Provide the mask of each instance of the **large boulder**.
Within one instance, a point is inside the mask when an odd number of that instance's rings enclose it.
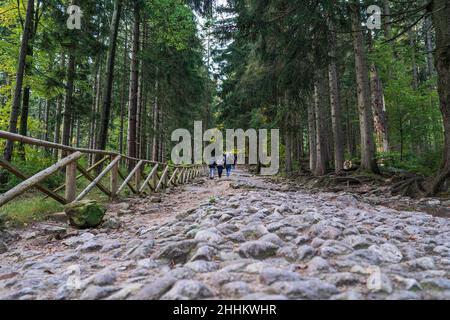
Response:
[[[71,225],[77,228],[84,229],[90,228],[94,228],[100,225],[106,212],[106,207],[96,201],[92,200],[84,200],[82,201],[77,201],[66,205],[64,210],[68,217]]]

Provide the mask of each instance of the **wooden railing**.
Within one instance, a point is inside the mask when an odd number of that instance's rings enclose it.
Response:
[[[0,158],[0,167],[20,178],[22,182],[6,192],[0,195],[0,207],[33,188],[37,189],[48,197],[52,198],[62,204],[66,204],[83,199],[96,188],[112,199],[118,198],[127,187],[134,195],[141,195],[148,191],[152,193],[158,192],[172,186],[189,183],[192,179],[206,173],[206,166],[202,165],[176,166],[170,164],[129,157],[113,152],[72,147],[32,138],[0,130],[0,139],[51,149],[61,150],[65,156],[55,164],[32,176],[28,177],[10,163]],[[54,190],[50,190],[42,184],[44,180],[65,168],[65,183]],[[90,167],[85,169],[80,164],[81,157],[94,154],[101,155],[102,159]],[[120,163],[123,159],[137,164],[128,174],[123,174],[120,168]],[[77,180],[84,177],[88,180],[88,184],[79,194],[77,188]],[[105,185],[102,180],[109,177],[109,186]],[[146,170],[150,170],[148,176],[143,175]],[[64,196],[59,194],[62,190],[66,190]]]

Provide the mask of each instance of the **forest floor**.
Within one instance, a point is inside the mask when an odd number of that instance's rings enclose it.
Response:
[[[33,223],[24,229],[12,230],[2,235],[6,238],[6,246],[0,249],[0,299],[450,299],[450,219],[418,211],[390,208],[360,194],[343,191],[332,192],[299,190],[294,182],[278,182],[237,171],[230,179],[214,180],[199,178],[193,184],[172,189],[162,195],[127,199],[109,205],[105,222],[97,229],[81,231],[68,227],[63,215],[55,215],[51,221]],[[432,204],[445,207],[445,203],[435,199],[428,199]],[[391,203],[406,200],[401,197]]]

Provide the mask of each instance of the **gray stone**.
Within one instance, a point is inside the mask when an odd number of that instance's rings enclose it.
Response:
[[[155,245],[155,241],[152,239],[147,239],[149,240],[145,240],[142,244],[138,246],[131,252],[129,254],[131,257],[139,259],[144,259],[149,257]]]
[[[242,244],[239,248],[239,253],[242,257],[247,258],[264,259],[273,256],[275,256],[277,251],[279,247],[271,242],[263,241],[252,241]]]
[[[98,273],[94,276],[94,284],[100,286],[105,286],[114,284],[117,278],[116,272],[108,270],[105,270]]]
[[[80,297],[81,300],[96,300],[103,299],[107,297],[118,290],[118,288],[109,286],[99,286],[91,285],[85,290],[83,292]]]
[[[6,244],[2,241],[0,241],[0,254],[6,253],[8,250],[8,248]]]
[[[353,301],[360,300],[364,300],[364,296],[360,293],[356,291],[350,290],[339,294],[335,295],[330,298],[332,300],[348,300]]]
[[[92,252],[99,251],[103,246],[99,241],[95,240],[91,240],[83,244],[79,247],[79,250],[82,252]]]
[[[219,231],[216,229],[215,231],[205,230],[201,230],[197,232],[194,238],[194,240],[199,241],[197,242],[214,243],[219,244],[223,242],[225,240],[219,235]]]
[[[425,279],[425,280],[421,282],[421,284],[424,289],[429,288],[433,289],[450,290],[450,279],[444,278],[431,278],[429,279]]]
[[[326,272],[331,270],[331,268],[329,264],[326,260],[321,257],[316,256],[307,264],[308,268],[308,271],[313,273],[322,272]]]
[[[178,280],[172,288],[172,289],[162,296],[161,300],[196,300],[201,299],[210,298],[214,295],[209,288],[201,282],[193,280]]]
[[[297,261],[298,255],[296,248],[293,246],[286,246],[281,248],[277,250],[277,256],[283,257],[287,260],[291,262]]]
[[[349,272],[342,272],[340,273],[335,273],[330,275],[326,277],[327,282],[329,282],[339,287],[342,286],[347,286],[354,285],[360,282],[360,278],[353,273]]]
[[[435,269],[435,264],[433,259],[429,257],[423,257],[421,258],[420,258],[408,261],[407,264],[411,267],[415,269],[430,270]]]
[[[315,255],[316,250],[312,247],[308,245],[302,245],[297,249],[298,259],[300,261],[302,261],[309,257],[311,257]]]
[[[177,267],[179,268],[172,269],[167,275],[171,276],[177,279],[178,280],[187,279],[191,279],[195,276],[195,272],[190,268],[184,267]]]
[[[393,287],[391,281],[387,275],[383,273],[378,269],[379,270],[377,270],[371,274],[367,280],[367,287],[370,291],[375,292],[383,292],[390,293],[393,291]]]
[[[228,296],[233,297],[241,297],[245,295],[248,295],[251,291],[251,290],[248,284],[242,281],[234,281],[236,282],[231,282],[224,285],[222,288],[223,293]]]
[[[288,298],[286,296],[282,295],[274,295],[262,293],[255,293],[244,296],[240,299],[242,300],[249,301],[273,301],[284,300],[288,300]]]
[[[280,293],[292,299],[316,299],[318,300],[327,299],[334,295],[338,293],[337,287],[317,279],[312,279],[310,280],[295,281],[285,282],[278,282],[274,283],[271,287],[275,292]]]
[[[302,277],[297,273],[290,271],[281,269],[273,268],[268,268],[263,270],[262,270],[260,274],[259,279],[261,283],[269,285],[275,282],[286,281],[293,281],[302,280]]]
[[[119,229],[121,228],[122,224],[120,220],[112,217],[112,218],[107,219],[102,225],[103,228],[110,229],[114,230]]]
[[[285,244],[283,240],[276,234],[272,233],[269,233],[258,239],[261,241],[265,241],[270,242],[276,245],[281,247],[282,246]]]
[[[143,286],[137,293],[135,297],[136,300],[157,300],[169,290],[171,289],[173,285],[176,281],[176,278],[169,276],[166,276],[159,278],[154,281]]]
[[[349,235],[343,239],[343,242],[346,243],[355,249],[363,249],[369,247],[370,244],[365,237],[358,235]]]
[[[417,300],[422,299],[421,295],[419,293],[410,291],[396,291],[386,297],[386,300]]]
[[[399,249],[394,245],[385,243],[387,244],[378,245],[374,245],[370,246],[368,250],[372,251],[378,254],[381,261],[392,263],[396,263],[400,262],[403,258],[403,256]]]
[[[193,270],[198,273],[206,273],[215,271],[219,269],[220,267],[218,263],[214,262],[198,260],[194,261],[192,261],[185,264],[184,266]]]
[[[203,260],[207,261],[211,261],[213,258],[217,253],[217,249],[214,248],[209,246],[203,246],[199,248],[190,260],[190,261]]]
[[[196,246],[197,242],[193,240],[184,240],[186,241],[181,241],[170,244],[163,248],[162,248],[160,252],[156,254],[156,259],[164,259],[174,261],[175,263],[180,262],[184,263],[187,259],[187,258],[190,253]]]
[[[127,285],[118,291],[107,298],[106,300],[124,300],[131,296],[135,294],[141,289],[142,285],[142,284],[137,283],[133,283]]]
[[[75,247],[86,242],[95,238],[95,235],[89,232],[85,232],[80,235],[69,238],[68,238],[62,241],[62,245],[63,244],[69,247]]]

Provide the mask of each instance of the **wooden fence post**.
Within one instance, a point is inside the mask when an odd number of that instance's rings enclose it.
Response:
[[[66,184],[65,191],[65,197],[68,203],[69,203],[73,202],[76,198],[76,188],[77,164],[77,160],[75,160],[67,165],[66,167],[66,171],[65,184]]]
[[[110,183],[112,198],[116,198],[117,196],[117,192],[119,185],[118,186],[119,178],[119,168],[120,162],[118,162],[112,167],[110,175]],[[111,158],[111,162],[112,161],[115,159]]]

